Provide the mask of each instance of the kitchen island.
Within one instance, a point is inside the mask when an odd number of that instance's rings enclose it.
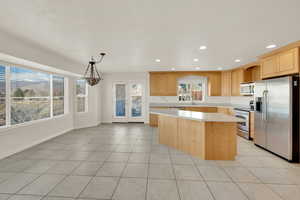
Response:
[[[220,113],[210,113],[179,110],[173,110],[151,109],[149,113],[158,115],[159,143],[182,151],[199,158],[206,160],[234,160],[237,153],[237,146],[236,123],[244,121],[242,119],[232,116]]]

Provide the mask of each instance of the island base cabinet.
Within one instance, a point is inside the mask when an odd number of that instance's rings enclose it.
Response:
[[[184,152],[189,154],[203,159],[205,156],[205,148],[204,150],[205,145],[204,124],[203,122],[194,121],[185,119],[178,119],[178,149],[183,151]]]
[[[159,115],[158,117],[158,121],[159,139],[159,143],[162,144],[175,148],[179,147],[178,146],[178,135],[177,124],[178,119],[173,117],[163,116]]]
[[[237,153],[237,142],[236,127],[236,123],[224,122],[205,122],[205,160],[234,160]]]
[[[205,160],[234,160],[237,153],[237,147],[236,124],[235,122],[203,122],[192,120],[159,115],[158,120],[159,143],[172,147],[199,158]]]

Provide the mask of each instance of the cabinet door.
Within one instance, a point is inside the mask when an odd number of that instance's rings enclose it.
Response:
[[[260,80],[261,80],[261,73],[260,66],[256,66],[252,68],[252,82],[254,82]]]
[[[232,72],[231,87],[232,85],[231,90],[232,96],[239,96],[240,94],[240,83],[244,82],[244,76],[243,69],[236,69],[238,70],[233,70]]]
[[[150,76],[150,95],[153,96],[167,96],[168,89],[167,86],[168,86],[167,82],[167,78],[164,74],[160,73],[151,73]]]
[[[166,79],[167,77],[167,89],[165,97],[166,96],[177,96],[177,77],[175,73],[168,73]]]
[[[278,70],[281,76],[282,75],[296,73],[300,72],[299,71],[299,65],[298,61],[299,57],[299,53],[298,48],[296,48],[282,53],[278,55]]]
[[[221,82],[222,86],[222,96],[231,96],[231,71],[226,71],[222,72],[222,78]]]
[[[276,76],[278,71],[278,57],[276,56],[271,56],[273,57],[266,58],[262,60],[261,67],[261,75],[263,78],[268,77]]]

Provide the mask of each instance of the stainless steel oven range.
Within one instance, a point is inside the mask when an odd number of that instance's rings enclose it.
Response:
[[[238,135],[247,139],[250,139],[250,111],[246,109],[234,108],[235,114],[235,116],[244,120],[246,121],[244,122],[238,122],[237,129],[237,133]]]

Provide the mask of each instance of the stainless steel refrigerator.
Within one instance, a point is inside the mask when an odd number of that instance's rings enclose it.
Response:
[[[255,100],[255,121],[254,125],[255,129],[255,137],[254,142],[255,144],[268,150],[290,161],[299,162],[299,76],[288,76],[284,77],[265,80],[255,82],[254,96]]]

